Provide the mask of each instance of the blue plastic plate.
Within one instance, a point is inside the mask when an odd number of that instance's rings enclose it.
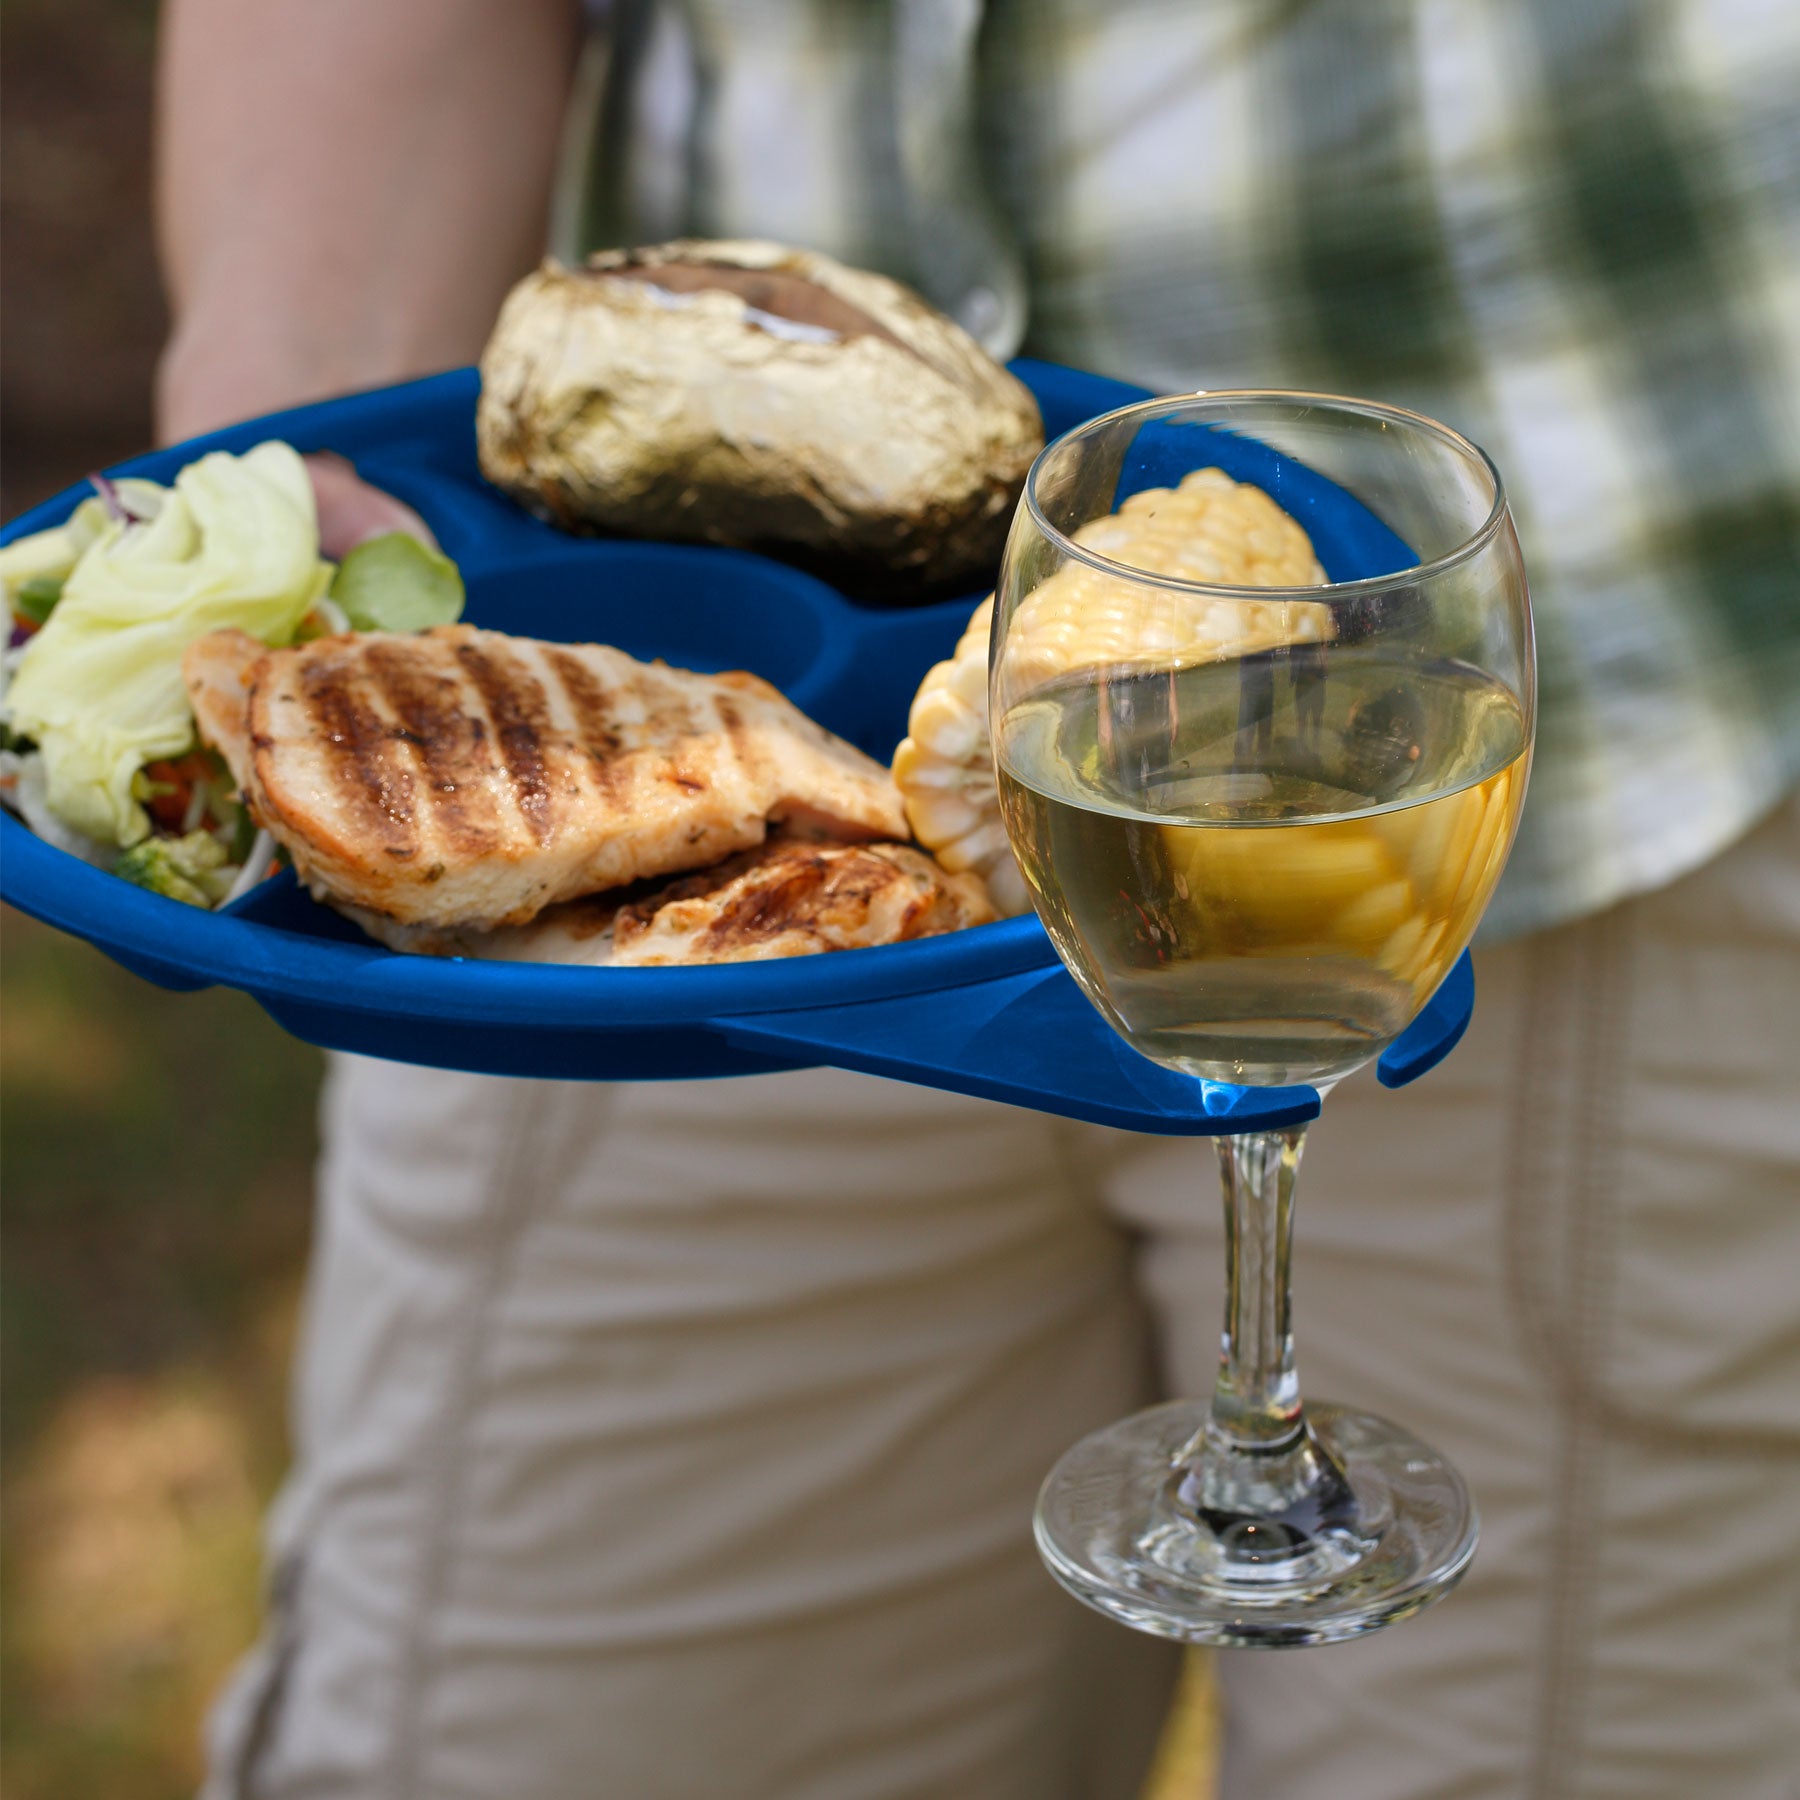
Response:
[[[1319,1110],[1312,1089],[1242,1090],[1199,1083],[1163,1070],[1128,1049],[1081,996],[1031,916],[903,945],[777,962],[670,970],[610,970],[450,960],[388,952],[281,875],[217,915],[170,902],[79,862],[0,814],[0,895],[22,910],[85,939],[151,982],[177,990],[224,984],[247,992],[295,1035],[329,1048],[475,1072],[560,1078],[629,1079],[734,1075],[829,1062],[1140,1130],[1203,1134],[1298,1122]],[[464,370],[270,416],[131,461],[110,472],[167,480],[203,449],[241,450],[269,437],[350,456],[365,476],[415,505],[464,571],[472,623],[540,638],[602,642],[703,672],[745,667],[769,679],[816,719],[885,761],[904,732],[909,702],[926,668],[949,654],[978,596],[902,610],[861,605],[790,567],[730,550],[571,537],[531,518],[479,476],[474,441],[475,371]],[[1232,473],[1273,486],[1303,517],[1334,580],[1410,564],[1406,546],[1341,490],[1258,446],[1220,435],[1216,459]],[[1468,1021],[1473,986],[1465,956],[1423,1016],[1381,1061],[1384,1080],[1409,1081],[1448,1052]],[[1047,364],[1015,364],[1038,398],[1051,438],[1086,418],[1143,397],[1141,389]],[[81,486],[47,502],[0,531],[0,542],[60,522],[89,490]],[[1153,454],[1121,480],[1122,493],[1156,480]]]

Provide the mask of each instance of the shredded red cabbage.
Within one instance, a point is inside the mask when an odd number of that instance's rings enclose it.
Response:
[[[103,473],[93,473],[88,478],[105,505],[109,515],[114,521],[127,525],[144,522],[146,515],[135,512],[126,501],[114,483]]]

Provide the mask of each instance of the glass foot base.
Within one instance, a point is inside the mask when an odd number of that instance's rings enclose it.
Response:
[[[1271,1516],[1201,1504],[1193,1457],[1211,1410],[1204,1401],[1180,1401],[1153,1408],[1089,1435],[1060,1458],[1040,1493],[1034,1525],[1039,1549],[1053,1576],[1077,1598],[1129,1627],[1186,1643],[1238,1647],[1289,1647],[1339,1642],[1379,1628],[1425,1608],[1456,1585],[1472,1559],[1478,1534],[1475,1508],[1457,1471],[1417,1438],[1383,1419],[1322,1404],[1306,1408],[1309,1431],[1329,1470],[1326,1485]]]

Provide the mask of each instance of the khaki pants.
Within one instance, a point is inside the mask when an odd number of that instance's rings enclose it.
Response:
[[[214,1719],[212,1800],[638,1800],[1129,1800],[1143,1771],[1173,1667],[1168,1649],[1085,1614],[1037,1568],[1027,1522],[1037,1481],[1071,1439],[1166,1388],[1209,1387],[1221,1307],[1216,1180],[1208,1145],[1135,1138],[827,1070],[725,1083],[607,1088],[515,1083],[350,1061],[331,1080],[320,1232],[297,1382],[298,1464],[272,1524],[272,1619]],[[1472,1033],[1444,1067],[1398,1095],[1357,1077],[1333,1094],[1307,1154],[1298,1236],[1296,1320],[1306,1389],[1401,1419],[1456,1459],[1482,1506],[1484,1542],[1464,1587],[1428,1614],[1348,1647],[1222,1656],[1227,1800],[1792,1800],[1800,1785],[1800,805],[1791,805],[1707,871],[1605,916],[1486,954]]]

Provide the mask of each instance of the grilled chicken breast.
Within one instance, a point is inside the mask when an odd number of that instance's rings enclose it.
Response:
[[[626,894],[601,894],[551,907],[528,924],[487,932],[438,932],[365,917],[360,921],[391,947],[502,960],[651,967],[772,959],[909,941],[997,919],[978,876],[951,874],[918,850],[892,842],[857,845],[781,838],[698,873]]]
[[[268,652],[236,633],[215,633],[192,646],[183,667],[202,732],[229,761],[253,813],[288,850],[300,877],[316,895],[386,920],[447,930],[524,924],[555,902],[706,865],[761,843],[771,823],[786,821],[846,839],[905,837],[905,817],[889,771],[808,719],[765,682],[750,674],[699,675],[638,661],[611,647],[538,642],[456,625],[418,634],[358,633]]]

